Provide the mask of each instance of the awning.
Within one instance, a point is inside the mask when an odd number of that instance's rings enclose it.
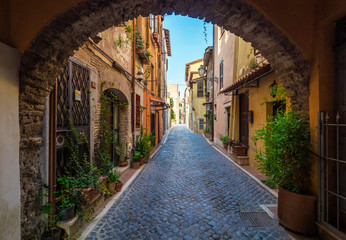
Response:
[[[272,71],[271,66],[269,62],[263,62],[263,65],[253,70],[249,73],[244,76],[238,80],[221,91],[220,93],[224,93],[231,92],[247,85],[253,82]]]
[[[150,99],[151,103],[151,106],[160,107],[164,107],[168,105],[164,102],[164,101],[156,99]]]

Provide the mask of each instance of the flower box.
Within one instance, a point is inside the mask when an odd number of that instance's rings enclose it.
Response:
[[[243,145],[239,145],[241,146],[232,146],[232,152],[234,153],[238,156],[247,156],[247,146]]]

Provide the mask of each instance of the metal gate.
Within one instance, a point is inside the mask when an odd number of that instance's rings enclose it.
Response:
[[[66,136],[66,134],[71,131],[70,120],[78,133],[85,140],[81,142],[79,151],[81,155],[87,154],[89,156],[90,125],[90,82],[89,75],[90,77],[89,69],[69,60],[67,65],[63,72],[57,80],[57,137],[56,141],[57,163],[57,176],[64,174],[69,155]]]
[[[344,239],[346,239],[346,123],[341,121],[340,115],[338,112],[333,118],[328,115],[328,113],[320,112],[319,115],[319,182],[319,222],[332,231],[339,235]]]

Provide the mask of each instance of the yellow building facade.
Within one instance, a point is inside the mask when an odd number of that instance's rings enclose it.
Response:
[[[201,58],[188,63],[186,63],[185,76],[185,81],[190,91],[189,96],[190,94],[189,105],[189,113],[185,113],[189,115],[189,128],[195,132],[203,133],[205,128],[205,118],[206,108],[203,104],[205,101],[205,96],[204,92],[205,86],[205,82],[204,77],[200,77],[198,73],[198,69],[203,63],[203,58]]]
[[[239,164],[244,165],[248,164],[253,167],[257,167],[259,164],[255,158],[257,149],[262,146],[258,141],[256,145],[252,139],[256,131],[265,125],[267,121],[279,111],[286,111],[289,107],[289,101],[285,95],[277,75],[273,72],[269,62],[263,58],[258,50],[253,49],[250,43],[246,42],[237,36],[236,41],[234,55],[234,72],[233,83],[225,88],[222,92],[228,95],[232,95],[232,101],[229,134],[231,141],[246,146],[247,152],[245,156],[237,156],[237,154],[231,153],[232,156]],[[273,91],[274,88],[280,91]]]

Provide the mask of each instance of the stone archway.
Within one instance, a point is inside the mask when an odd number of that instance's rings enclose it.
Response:
[[[56,78],[63,68],[69,56],[73,55],[73,51],[79,48],[88,38],[112,26],[140,15],[147,16],[151,13],[155,14],[176,13],[198,18],[206,18],[206,20],[223,27],[250,42],[270,61],[272,66],[276,71],[287,90],[287,94],[291,99],[292,107],[301,111],[308,111],[309,87],[309,63],[299,49],[282,33],[258,11],[241,0],[202,0],[198,1],[188,0],[86,0],[60,15],[44,28],[32,43],[31,47],[24,52],[21,63],[20,90],[20,127],[21,131],[20,148],[21,190],[21,211],[22,239],[32,239],[39,234],[42,221],[40,221],[40,210],[36,198],[40,194],[41,184],[40,163],[38,159],[38,155],[42,146],[42,121],[45,108],[45,101],[50,92]]]

